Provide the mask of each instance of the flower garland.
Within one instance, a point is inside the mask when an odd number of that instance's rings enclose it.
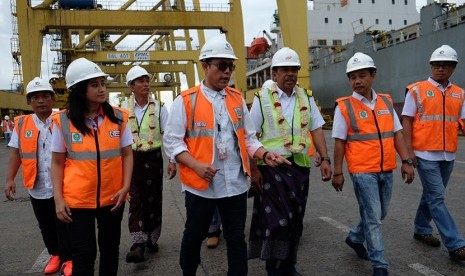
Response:
[[[287,149],[293,153],[299,153],[305,148],[306,144],[305,142],[308,136],[308,131],[307,127],[308,123],[307,116],[307,107],[305,106],[305,102],[304,93],[300,93],[296,92],[300,105],[301,129],[301,139],[299,145],[295,146],[293,145],[287,132],[285,126],[285,118],[283,117],[282,108],[281,104],[279,100],[279,94],[274,83],[271,88],[274,101],[274,106],[278,116],[278,124],[280,129],[281,135],[284,140],[284,145]],[[297,86],[296,89],[300,89]]]
[[[150,129],[147,142],[146,144],[143,144],[140,138],[138,133],[139,131],[139,127],[136,121],[136,117],[134,111],[134,101],[135,103],[134,95],[131,95],[129,99],[128,105],[129,113],[129,121],[133,137],[134,142],[136,145],[136,147],[142,151],[148,151],[151,147],[153,143],[154,138],[155,126],[155,105],[152,95],[149,96],[148,110],[149,114],[149,127]]]

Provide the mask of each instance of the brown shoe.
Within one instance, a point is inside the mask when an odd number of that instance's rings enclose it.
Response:
[[[207,247],[212,249],[217,247],[219,242],[219,238],[214,236],[213,237],[209,237],[207,240],[206,245],[207,243]]]
[[[430,246],[435,247],[439,247],[440,245],[440,243],[439,239],[438,239],[431,234],[414,234],[414,239],[421,241],[427,245]]]
[[[461,261],[465,261],[465,247],[462,247],[453,251],[450,251],[449,254],[452,259]]]

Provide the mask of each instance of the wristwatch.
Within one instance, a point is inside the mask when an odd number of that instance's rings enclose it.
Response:
[[[402,164],[407,164],[411,166],[413,166],[413,160],[410,158],[405,159],[407,160],[402,160]]]
[[[331,163],[330,157],[321,157],[321,162],[323,161],[327,161],[330,165]]]

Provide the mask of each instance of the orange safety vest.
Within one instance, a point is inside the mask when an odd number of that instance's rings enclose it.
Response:
[[[17,126],[15,129],[18,136],[18,148],[22,166],[23,184],[28,189],[33,189],[35,182],[38,168],[37,163],[38,142],[39,138],[40,132],[37,128],[34,122],[33,115],[24,115],[15,117],[15,125]]]
[[[200,86],[196,86],[181,93],[184,103],[187,120],[187,128],[184,140],[187,145],[190,154],[199,162],[212,164],[214,160],[214,151],[215,121],[213,107],[200,90]],[[225,89],[227,95],[225,98],[226,106],[236,134],[239,145],[240,153],[242,161],[242,166],[246,174],[250,176],[245,140],[243,100],[240,92],[227,86]],[[180,162],[179,167],[180,179],[183,184],[198,190],[206,190],[209,184],[206,180],[202,178],[193,170]]]
[[[7,125],[11,131],[12,129],[13,131],[13,124],[11,120],[5,121],[7,120],[3,120],[2,128],[2,132],[6,132],[7,130]]]
[[[345,145],[345,155],[350,173],[374,173],[386,171],[390,171],[396,168],[396,155],[394,141],[394,111],[391,96],[386,94],[377,94],[378,96],[373,110],[358,100],[352,97],[344,97],[340,98],[336,101],[345,120],[348,126],[348,132],[347,141]]]
[[[417,112],[414,118],[412,133],[412,146],[414,150],[423,151],[439,151],[456,152],[458,141],[458,122],[460,118],[462,106],[464,100],[463,96],[464,90],[456,85],[452,85],[446,89],[444,94],[438,88],[428,81],[421,81],[408,86],[407,89],[414,99],[417,106]]]
[[[104,118],[102,123],[96,131],[91,135],[84,135],[74,127],[67,115],[67,110],[60,111],[53,116],[53,120],[63,135],[63,140],[67,148],[66,161],[64,170],[63,189],[63,197],[71,209],[72,208],[94,209],[116,204],[116,201],[111,199],[123,186],[123,173],[120,140],[128,120],[128,113],[123,109],[114,107],[115,114],[122,122],[118,124],[113,123],[109,119]]]

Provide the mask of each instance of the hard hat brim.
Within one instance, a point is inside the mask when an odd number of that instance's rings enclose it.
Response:
[[[356,66],[358,67],[353,67],[347,70],[346,69],[346,74],[352,72],[359,70],[366,69],[371,69],[369,68],[376,69],[376,66]]]
[[[202,61],[206,59],[217,58],[223,58],[237,60],[238,58],[236,56],[227,54],[215,54],[211,55],[201,55],[199,56],[199,60]]]
[[[272,68],[277,67],[301,67],[301,64],[296,62],[280,62],[282,63],[277,63],[271,66]]]
[[[98,72],[93,74],[85,76],[86,77],[77,80],[70,84],[67,84],[67,87],[68,89],[73,86],[83,81],[88,80],[95,78],[102,77],[108,77],[109,75],[105,73],[101,72]]]

